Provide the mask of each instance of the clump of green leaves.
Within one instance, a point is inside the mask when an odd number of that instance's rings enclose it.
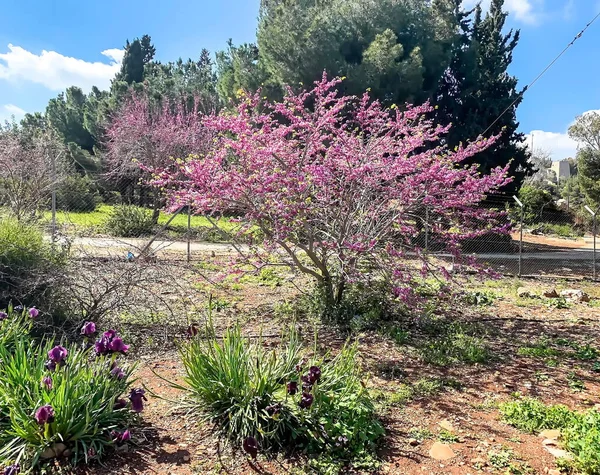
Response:
[[[487,290],[483,290],[481,291],[470,291],[465,293],[463,298],[465,302],[471,305],[480,306],[492,306],[496,298],[496,294],[494,292]]]
[[[383,434],[383,428],[375,416],[374,404],[367,389],[363,386],[356,345],[346,344],[335,357],[313,357],[306,360],[301,359],[301,344],[294,331],[287,335],[281,347],[275,350],[264,349],[261,341],[251,341],[243,336],[238,325],[227,330],[221,341],[210,322],[202,338],[193,338],[180,346],[180,353],[186,373],[185,381],[188,386],[177,386],[187,391],[187,404],[201,412],[203,418],[214,423],[222,435],[240,446],[249,437],[255,438],[261,451],[270,451],[292,447],[309,455],[316,471],[336,473],[349,464],[357,468],[357,464],[376,460],[374,453],[376,443]],[[308,369],[319,369],[319,380],[307,388],[301,378]]]
[[[131,205],[116,205],[113,209],[104,225],[107,232],[113,236],[122,237],[136,237],[148,235],[152,233],[155,224],[152,211],[148,209]]]
[[[424,361],[427,363],[440,366],[459,363],[476,364],[486,363],[492,356],[483,338],[475,334],[475,329],[467,325],[456,323],[445,325],[435,325],[436,330],[429,328],[428,331],[431,335],[421,346],[419,350]]]
[[[19,314],[9,308],[6,316],[0,323],[0,361],[0,466],[19,463],[24,470],[36,470],[57,457],[75,464],[102,458],[109,448],[122,441],[119,437],[128,429],[135,416],[124,399],[132,383],[133,366],[117,364],[114,356],[92,356],[91,350],[81,346],[55,342],[51,339],[40,342],[33,340],[29,335],[30,324],[26,320],[28,313]],[[38,412],[45,407],[45,413]]]
[[[570,462],[562,462],[572,464],[575,469],[590,475],[600,474],[600,412],[594,408],[584,412],[573,411],[562,405],[547,406],[535,399],[520,399],[505,403],[500,406],[500,411],[504,420],[510,424],[526,432],[535,433],[545,429],[560,429],[565,448],[574,455],[574,460]]]

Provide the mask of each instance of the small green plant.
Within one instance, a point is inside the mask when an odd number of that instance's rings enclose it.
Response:
[[[539,341],[533,344],[527,346],[519,347],[517,350],[517,354],[520,356],[538,358],[545,358],[556,357],[561,355],[560,351],[550,346],[551,344],[549,340],[545,339],[540,339]]]
[[[497,469],[504,469],[510,467],[512,461],[514,456],[513,451],[509,448],[504,447],[497,451],[491,451],[488,456],[488,459],[491,466]]]
[[[420,347],[420,352],[423,360],[427,363],[439,366],[444,366],[455,363],[477,364],[486,363],[491,358],[491,354],[482,337],[475,336],[468,333],[469,329],[462,325],[455,324],[450,326],[445,330],[446,334],[436,338],[428,339],[426,343]]]
[[[501,413],[505,421],[521,430],[532,433],[536,433],[545,429],[560,429],[564,448],[574,455],[574,461],[564,459],[560,462],[560,466],[570,469],[574,469],[586,474],[593,475],[600,475],[600,430],[600,412],[594,408],[584,412],[572,411],[561,405],[547,406],[539,401],[532,399],[522,399],[505,403],[500,407]]]
[[[153,214],[151,210],[131,205],[116,205],[113,209],[105,223],[104,227],[109,234],[119,237],[138,237],[148,235],[152,233],[154,226]]]
[[[586,361],[598,359],[600,353],[597,348],[593,347],[588,343],[586,345],[582,346],[577,345],[575,353],[575,358]]]
[[[434,434],[429,429],[425,428],[412,428],[408,433],[408,437],[416,440],[421,442],[425,440],[434,438]]]
[[[568,384],[572,391],[575,392],[580,392],[585,391],[586,387],[584,382],[573,372],[569,372],[568,376],[567,377]]]
[[[205,334],[182,343],[180,351],[186,374],[186,386],[174,385],[187,391],[187,405],[201,412],[203,419],[213,422],[223,436],[244,447],[247,453],[256,455],[254,449],[248,450],[248,441],[265,451],[276,450],[293,446],[313,456],[311,463],[320,466],[319,471],[341,468],[344,464],[375,463],[374,447],[384,430],[375,417],[373,401],[363,384],[356,345],[346,345],[334,358],[313,356],[310,360],[301,360],[301,345],[295,332],[290,333],[279,350],[266,350],[259,341],[251,342],[242,336],[239,326],[228,328],[221,342],[216,336],[210,318]]]
[[[27,334],[30,326],[22,317],[36,315],[31,311],[18,315],[10,308],[3,315],[2,330],[6,330],[7,321],[14,325],[22,325],[21,331],[12,333],[13,337],[9,344],[5,338],[0,343],[0,453],[0,465],[20,464],[22,469],[35,471],[56,458],[62,458],[75,464],[103,457],[109,448],[130,440],[129,427],[142,407],[143,390],[133,390],[129,393],[131,404],[122,398],[128,393],[133,381],[131,377],[134,367],[117,361],[117,352],[126,352],[128,348],[113,331],[105,333],[97,345],[87,350],[84,346],[56,342],[51,339],[38,343]],[[87,323],[86,328],[90,335],[95,331],[95,325]]]
[[[65,211],[86,212],[91,212],[95,210],[100,201],[100,198],[91,180],[87,177],[76,174],[64,177],[59,183],[56,193],[56,201],[57,209]]]
[[[449,443],[455,443],[459,441],[460,440],[458,436],[452,432],[444,429],[441,429],[438,435],[438,439],[440,442]]]
[[[469,291],[464,294],[464,298],[465,302],[471,305],[480,306],[492,306],[496,298],[496,294],[494,292],[487,290],[482,291]]]

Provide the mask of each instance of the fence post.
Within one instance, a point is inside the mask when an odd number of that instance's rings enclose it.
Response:
[[[523,203],[519,200],[517,196],[513,196],[513,198],[519,206],[521,210],[520,217],[520,235],[519,246],[518,269],[518,277],[521,277],[522,271],[522,258],[523,236],[523,230],[524,212],[524,208]]]
[[[424,221],[425,229],[425,253],[428,254],[429,236],[429,228],[428,224],[429,218],[429,214],[428,207],[425,207],[425,223]]]
[[[589,206],[585,205],[584,208],[592,215],[593,221],[593,226],[592,230],[593,234],[593,243],[592,266],[592,278],[595,282],[597,276],[596,271],[596,245],[597,223],[597,213],[590,208]]]
[[[191,260],[191,204],[188,205],[187,214],[187,262],[189,263]]]
[[[51,198],[51,242],[54,244],[56,240],[56,183],[57,179],[56,166],[56,158],[55,154],[51,150],[51,173],[52,171]]]

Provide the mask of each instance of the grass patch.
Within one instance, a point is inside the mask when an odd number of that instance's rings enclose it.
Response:
[[[565,449],[574,455],[573,461],[563,461],[561,465],[570,465],[575,469],[590,475],[600,474],[600,412],[594,408],[584,412],[573,411],[562,405],[555,405],[547,406],[535,399],[522,399],[501,404],[500,409],[501,415],[506,422],[523,431],[535,434],[544,429],[560,429]]]
[[[392,390],[377,390],[372,393],[376,400],[386,406],[398,407],[404,405],[413,400],[433,397],[439,394],[447,388],[460,389],[460,383],[452,380],[448,380],[437,378],[423,378],[411,384],[407,383],[401,385]]]

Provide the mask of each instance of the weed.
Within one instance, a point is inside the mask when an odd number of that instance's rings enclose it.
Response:
[[[491,466],[497,469],[501,469],[508,468],[511,464],[511,460],[513,459],[514,455],[511,449],[503,447],[500,451],[491,451],[488,456],[488,459]]]
[[[570,372],[567,377],[568,384],[569,386],[573,392],[581,392],[586,390],[586,387],[583,381],[579,378],[577,376],[574,372]]]
[[[470,305],[481,306],[492,306],[496,298],[496,294],[491,291],[482,290],[484,291],[469,291],[464,294],[464,301]]]
[[[517,354],[521,356],[537,358],[544,358],[555,357],[561,355],[561,352],[550,346],[550,342],[545,339],[540,339],[539,341],[531,345],[521,347],[517,349]]]
[[[438,436],[438,440],[441,442],[448,443],[454,443],[459,442],[459,437],[455,434],[454,433],[444,429],[443,429],[439,432]]]
[[[411,438],[419,441],[420,442],[430,439],[434,438],[434,435],[429,429],[425,428],[423,429],[419,428],[412,428],[408,433],[409,438]]]

